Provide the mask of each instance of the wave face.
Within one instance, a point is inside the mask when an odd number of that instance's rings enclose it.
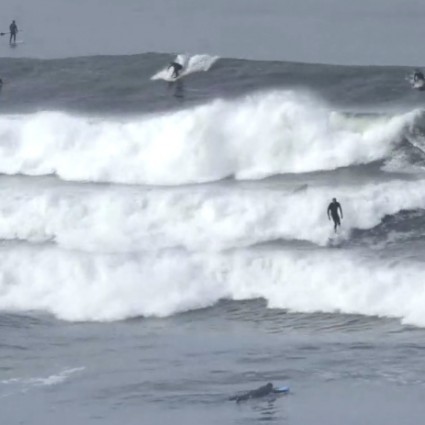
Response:
[[[151,54],[125,57],[94,57],[49,61],[0,59],[4,83],[0,104],[0,313],[38,311],[69,321],[111,321],[143,316],[161,317],[211,306],[222,299],[241,300],[264,298],[268,307],[290,312],[375,315],[400,319],[404,323],[425,327],[422,275],[425,255],[425,121],[421,93],[411,90],[406,79],[409,70],[401,68],[362,68],[221,59],[207,55],[181,56],[187,65],[187,74],[174,84],[169,84],[163,70],[176,55]],[[337,237],[327,216],[328,203],[336,196],[345,211]]]

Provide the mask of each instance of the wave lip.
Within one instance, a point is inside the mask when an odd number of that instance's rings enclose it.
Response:
[[[258,179],[281,173],[303,173],[367,163],[387,157],[421,115],[420,110],[390,117],[352,118],[331,110],[320,102],[298,93],[277,91],[257,94],[233,101],[217,100],[205,105],[170,113],[119,120],[71,116],[63,113],[43,112],[28,115],[0,116],[0,173],[35,175],[55,174],[65,180],[163,185],[174,185],[215,181],[231,176],[241,179]]]

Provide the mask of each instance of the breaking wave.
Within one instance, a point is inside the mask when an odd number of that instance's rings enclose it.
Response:
[[[267,93],[259,93],[232,101],[217,100],[205,105],[173,112],[125,119],[87,118],[55,112],[43,112],[26,115],[0,116],[0,173],[35,175],[55,174],[64,180],[164,185],[214,181],[233,176],[237,179],[259,179],[280,173],[302,173],[368,163],[389,157],[391,153],[411,132],[422,113],[418,110],[399,115],[362,117],[349,116],[333,111],[321,102],[299,93],[275,91]]]

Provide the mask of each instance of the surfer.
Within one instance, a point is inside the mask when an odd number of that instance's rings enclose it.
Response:
[[[414,77],[413,75],[414,82],[423,81],[425,80],[424,74],[420,71],[419,70],[415,70]]]
[[[171,62],[168,68],[168,70],[171,68],[173,68],[173,72],[171,76],[173,78],[177,78],[181,72],[183,68],[184,67],[180,64],[176,62]]]
[[[423,82],[425,79],[423,72],[416,69],[414,74],[413,75],[413,81],[416,83],[420,82],[419,81]]]
[[[337,227],[342,225],[340,219],[344,218],[343,217],[343,213],[342,208],[339,202],[338,203],[335,197],[329,205],[327,211],[328,216],[329,220],[331,220],[331,216],[334,223],[334,228],[335,234],[337,231]],[[339,213],[340,211],[341,216],[340,218]]]
[[[15,44],[16,42],[16,37],[18,30],[17,24],[16,24],[15,20],[13,20],[9,27],[10,31],[10,38],[9,43],[11,44]]]
[[[279,391],[275,388],[274,387],[272,383],[267,383],[267,384],[260,387],[254,390],[252,390],[242,394],[230,397],[229,400],[238,402],[245,401],[250,399],[263,397],[274,393],[278,393]]]

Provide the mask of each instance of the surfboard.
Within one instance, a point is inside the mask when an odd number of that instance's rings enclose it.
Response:
[[[24,43],[24,41],[22,40],[17,40],[16,42],[10,43],[10,47],[16,47],[16,46]]]
[[[279,386],[281,387],[276,387],[274,390],[274,392],[279,393],[288,393],[290,390],[291,389],[287,386]]]
[[[177,81],[186,75],[185,72],[185,70],[182,70],[177,77],[172,77],[172,73],[173,73],[170,69],[170,73],[169,75],[165,80],[169,82],[175,82]]]

